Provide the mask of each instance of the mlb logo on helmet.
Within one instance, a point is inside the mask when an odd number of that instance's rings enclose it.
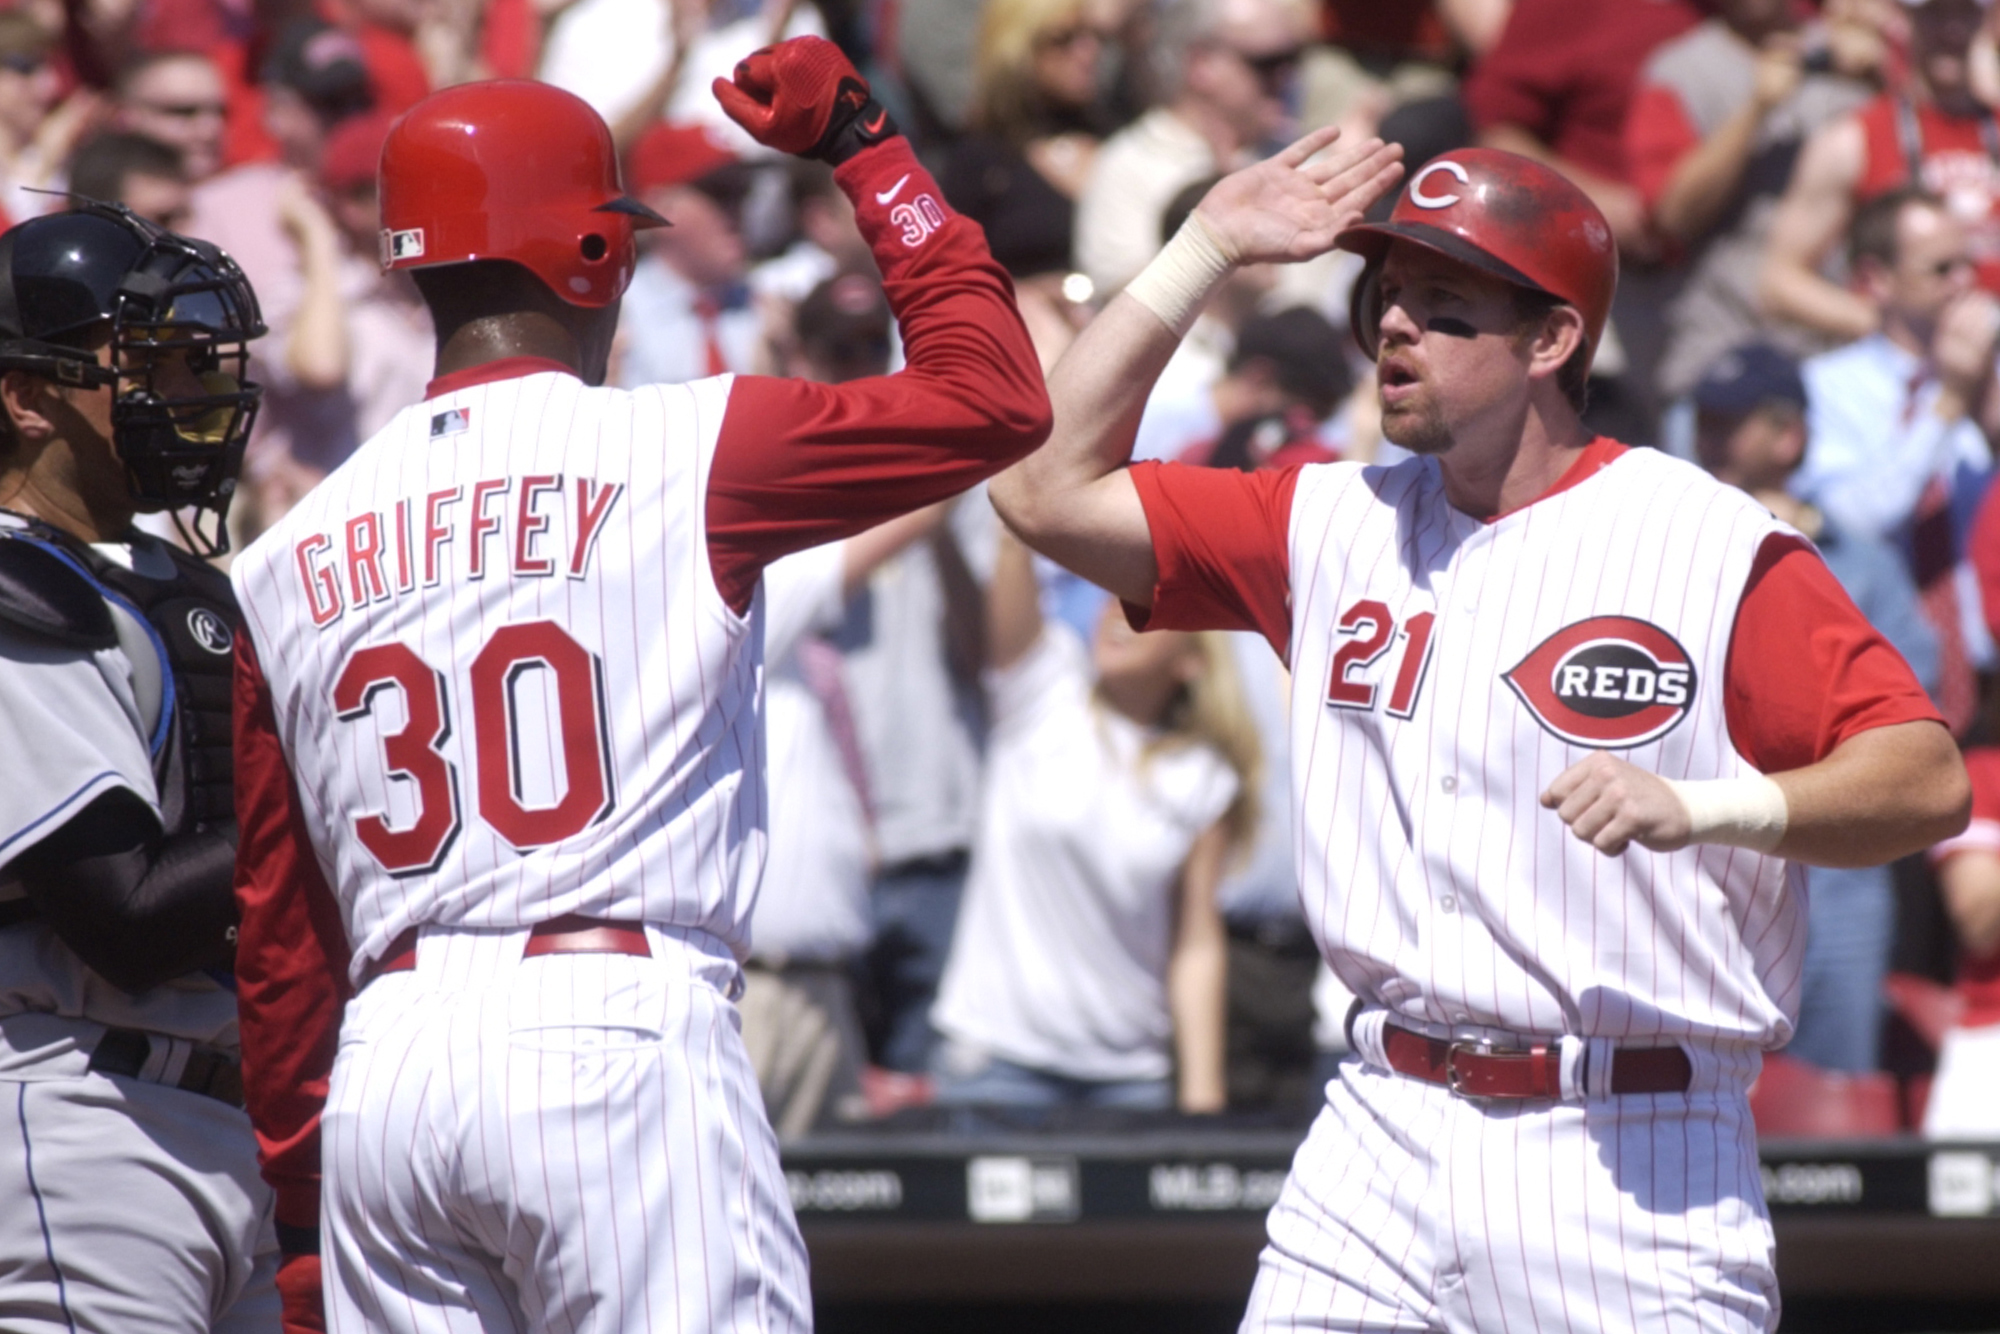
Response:
[[[1567,626],[1550,636],[1502,677],[1546,730],[1570,743],[1597,749],[1625,749],[1652,741],[1672,730],[1689,712],[1696,690],[1696,673],[1687,652],[1670,635],[1652,624],[1629,617],[1601,616]]]
[[[391,231],[386,229],[382,232],[382,261],[385,266],[394,262],[423,257],[425,250],[424,231],[420,228]]]

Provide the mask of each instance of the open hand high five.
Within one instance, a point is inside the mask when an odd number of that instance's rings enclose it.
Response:
[[[1326,127],[1304,136],[1277,155],[1224,177],[1204,197],[1196,210],[1232,262],[1301,262],[1330,250],[1339,232],[1359,221],[1371,204],[1395,187],[1402,173],[1401,148],[1374,138],[1345,141],[1337,128]]]

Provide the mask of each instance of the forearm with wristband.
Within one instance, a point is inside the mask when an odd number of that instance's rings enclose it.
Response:
[[[1211,294],[1233,267],[1235,260],[1223,238],[1195,211],[1154,259],[1126,287],[1123,292],[1152,312],[1179,338],[1188,332]]]
[[[1769,853],[1782,841],[1788,828],[1789,811],[1786,797],[1777,783],[1764,775],[1752,774],[1737,778],[1702,780],[1662,780],[1682,803],[1690,818],[1689,844],[1724,844]]]

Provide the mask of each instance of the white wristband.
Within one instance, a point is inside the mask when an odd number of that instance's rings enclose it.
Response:
[[[1212,291],[1228,273],[1233,263],[1222,244],[1198,213],[1192,213],[1172,239],[1123,291],[1156,315],[1178,337],[1186,335]]]
[[[1688,811],[1692,828],[1689,843],[1721,844],[1766,852],[1773,850],[1784,837],[1788,823],[1788,805],[1782,789],[1769,777],[1753,774],[1741,778],[1692,781],[1664,780]]]

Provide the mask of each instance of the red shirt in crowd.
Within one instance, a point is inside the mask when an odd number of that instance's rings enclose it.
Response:
[[[1868,103],[1858,113],[1864,137],[1864,163],[1854,191],[1856,204],[1914,184],[1944,199],[1953,214],[1967,225],[1969,242],[1981,287],[2000,293],[2000,126],[1990,111],[1972,116],[1950,115],[1933,105],[1886,94]],[[1914,126],[1921,153],[1920,167],[1914,172],[1904,145],[1909,125],[1905,107],[1914,115]]]
[[[1461,95],[1475,128],[1483,132],[1503,123],[1516,126],[1535,136],[1563,159],[1610,180],[1625,180],[1626,168],[1622,137],[1627,110],[1645,62],[1658,46],[1699,23],[1703,13],[1687,0],[1516,0],[1499,42],[1468,74]]]

